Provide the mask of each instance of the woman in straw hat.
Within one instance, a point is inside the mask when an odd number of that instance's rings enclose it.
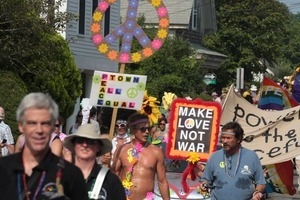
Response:
[[[73,163],[80,168],[83,174],[86,181],[86,184],[89,195],[89,199],[121,200],[125,200],[126,198],[124,190],[122,185],[118,177],[114,174],[108,171],[106,175],[102,173],[102,166],[97,164],[96,157],[104,154],[111,151],[112,147],[110,140],[99,136],[95,126],[92,124],[85,124],[81,125],[75,133],[66,137],[64,141],[64,146],[70,150],[70,154],[65,158]],[[97,178],[98,174],[101,174],[102,178],[105,177],[103,181],[98,181],[103,183],[99,192],[98,191],[95,197],[95,189],[100,185],[97,185],[98,179],[101,180],[101,178]]]

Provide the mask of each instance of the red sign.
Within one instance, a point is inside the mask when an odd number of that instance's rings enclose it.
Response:
[[[198,152],[201,161],[207,161],[212,152],[216,151],[216,148],[218,137],[221,113],[221,107],[219,103],[211,101],[202,101],[201,99],[189,100],[178,98],[172,102],[170,117],[170,122],[167,153],[168,157],[175,159],[187,159],[190,152]]]

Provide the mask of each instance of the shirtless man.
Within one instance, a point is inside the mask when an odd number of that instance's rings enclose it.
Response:
[[[168,182],[167,182],[165,170],[163,153],[161,149],[147,142],[148,135],[151,128],[149,125],[149,120],[147,115],[136,113],[129,117],[128,122],[129,128],[131,132],[134,136],[134,138],[131,142],[119,147],[116,151],[114,155],[114,160],[112,170],[118,175],[122,182],[129,199],[134,200],[140,200],[144,199],[153,195],[154,188],[155,174],[157,174],[157,177],[159,189],[162,196],[163,200],[169,200],[170,198]]]

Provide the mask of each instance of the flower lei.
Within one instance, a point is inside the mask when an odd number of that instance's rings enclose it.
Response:
[[[188,161],[188,165],[186,169],[184,171],[182,175],[181,184],[182,182],[183,189],[186,194],[189,190],[189,187],[186,181],[186,180],[189,174],[192,181],[193,179],[193,182],[196,178],[196,175],[194,169],[197,165],[197,162],[200,161],[200,157],[199,157],[198,153],[194,152],[190,152],[189,155],[189,156],[186,160]]]
[[[137,164],[139,156],[139,153],[142,152],[143,148],[142,144],[138,143],[136,143],[133,147],[133,148],[128,149],[127,153],[128,155],[128,157],[127,158],[131,165],[131,166],[126,174],[125,179],[122,180],[122,184],[125,190],[126,196],[127,196],[127,200],[129,200],[128,196],[130,195],[130,189],[133,185],[132,181],[131,180],[134,167]],[[151,200],[155,197],[154,196],[153,192],[147,192],[147,194],[145,200]]]

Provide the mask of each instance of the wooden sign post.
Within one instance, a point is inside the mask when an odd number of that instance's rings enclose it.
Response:
[[[113,110],[111,120],[109,135],[109,139],[110,137],[111,141],[114,136],[115,125],[117,116],[118,108],[114,107],[116,108],[113,108]],[[123,62],[120,66],[120,68],[119,73],[123,74],[125,70],[125,65]]]

